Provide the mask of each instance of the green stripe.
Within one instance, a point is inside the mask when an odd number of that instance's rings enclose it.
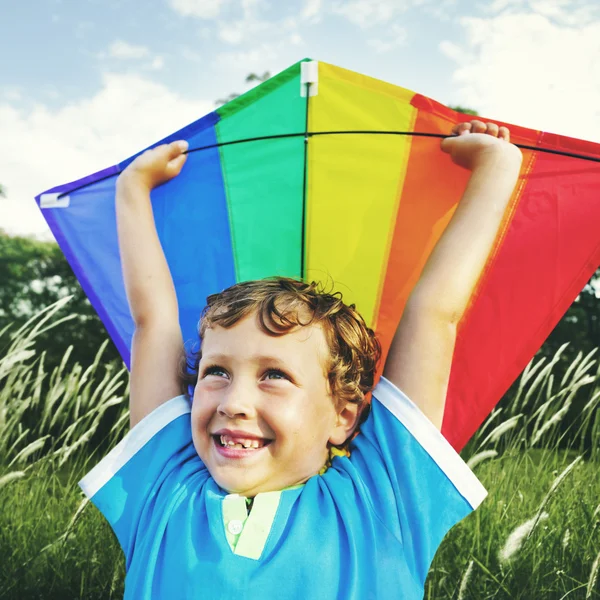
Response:
[[[227,198],[237,282],[277,275],[300,277],[302,221],[302,201],[304,138],[259,141],[219,148]],[[216,128],[219,142],[253,137],[303,132],[306,100],[300,93],[300,62],[285,71],[217,110],[221,118]]]

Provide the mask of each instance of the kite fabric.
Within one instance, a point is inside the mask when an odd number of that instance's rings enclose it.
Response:
[[[470,175],[440,150],[440,137],[448,135],[454,124],[469,118],[415,92],[322,62],[303,61],[154,145],[185,138],[189,143],[189,155],[181,175],[151,193],[157,230],[176,286],[184,341],[197,341],[197,323],[207,296],[242,281],[277,275],[333,282],[347,303],[354,303],[381,340],[385,357],[409,295],[429,255],[453,215]],[[590,160],[526,149],[519,181],[492,251],[459,326],[442,431],[455,450],[461,449],[533,356],[600,264],[600,163],[600,145],[495,121],[509,127],[513,144],[588,156]],[[114,204],[116,178],[135,157],[75,182],[58,186],[37,197],[43,214],[78,279],[127,364],[134,329],[121,273]]]

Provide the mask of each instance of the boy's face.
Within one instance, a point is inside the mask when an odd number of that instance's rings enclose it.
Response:
[[[216,326],[206,330],[202,345],[202,354],[192,408],[192,434],[195,448],[218,485],[229,492],[252,497],[260,492],[279,490],[305,481],[321,469],[327,457],[327,442],[343,443],[351,426],[337,412],[330,394],[324,368],[329,350],[321,326],[300,327],[280,337],[269,336],[260,329],[256,315],[252,314],[230,328]]]

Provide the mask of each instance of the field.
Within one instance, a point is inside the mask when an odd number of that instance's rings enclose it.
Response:
[[[561,363],[562,348],[552,360],[533,359],[511,392],[510,402],[501,402],[462,453],[490,493],[483,505],[448,534],[437,554],[428,577],[426,599],[499,599],[600,600],[600,372],[595,354],[579,355],[566,369]],[[55,314],[64,301],[39,314],[18,332],[0,331],[0,519],[0,599],[106,599],[123,597],[124,559],[109,526],[78,489],[77,482],[124,434],[128,426],[126,370],[119,365],[103,363],[101,347],[93,365],[84,370],[73,358],[74,352],[67,352],[60,366],[51,373],[44,371],[44,356],[34,354],[35,337],[47,329],[61,325]]]

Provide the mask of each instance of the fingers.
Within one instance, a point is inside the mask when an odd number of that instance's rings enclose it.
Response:
[[[453,134],[458,135],[462,135],[466,133],[469,133],[472,127],[472,126],[471,122],[464,122],[458,124],[453,127],[452,132]]]
[[[487,123],[485,126],[486,130],[481,133],[486,133],[493,136],[494,137],[498,137],[499,127],[494,123]]]
[[[498,137],[503,140],[507,142],[510,142],[510,132],[508,128],[506,127],[500,127]]]
[[[181,154],[169,162],[166,168],[166,173],[169,178],[175,177],[180,173],[187,158],[187,154]]]
[[[167,156],[168,162],[166,166],[165,172],[168,178],[172,178],[176,176],[180,173],[185,162],[186,162],[187,156],[186,152],[188,148],[188,142],[184,140],[180,140],[173,142],[167,146]]]
[[[448,137],[441,140],[441,147],[442,151],[447,153],[451,153],[453,145],[457,138],[453,137]]]
[[[454,126],[451,133],[458,136],[470,133],[480,133],[490,135],[501,139],[505,141],[510,141],[510,133],[508,128],[504,126],[499,126],[495,123],[491,122],[483,123],[485,122],[475,119],[468,122],[463,122]]]
[[[478,120],[474,120],[470,123],[472,124],[471,131],[473,133],[482,133],[491,135],[497,138],[499,129],[496,124],[491,122],[485,123]]]
[[[183,153],[187,151],[188,147],[188,142],[184,140],[179,140],[171,143],[165,146],[165,150],[167,154],[167,160],[170,161],[178,157]]]

